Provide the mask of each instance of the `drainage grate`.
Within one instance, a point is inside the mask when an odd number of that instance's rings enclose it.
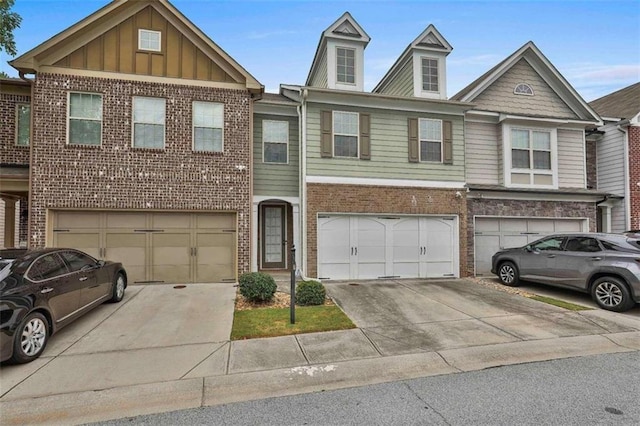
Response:
[[[172,287],[175,289],[182,289],[186,288],[186,285],[176,285]]]
[[[359,286],[359,284],[357,283],[349,283],[350,286]]]

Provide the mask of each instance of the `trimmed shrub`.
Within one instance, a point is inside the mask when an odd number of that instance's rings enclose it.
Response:
[[[271,300],[276,292],[277,286],[273,277],[265,273],[255,272],[250,273],[241,274],[239,281],[239,289],[241,294],[248,300],[254,302],[262,302]]]
[[[326,296],[326,290],[321,282],[310,280],[308,281],[302,281],[298,283],[296,290],[296,303],[300,305],[320,305],[324,304]]]

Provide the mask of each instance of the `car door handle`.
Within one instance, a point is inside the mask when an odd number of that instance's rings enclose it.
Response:
[[[550,258],[554,258],[557,256],[553,255],[549,255],[546,257]]]
[[[42,290],[41,288],[41,293],[44,294],[48,293],[54,290],[53,288],[43,288]]]
[[[591,260],[598,261],[603,259],[600,257],[591,257]]]
[[[89,278],[87,277],[83,277],[79,278],[79,281],[85,281]]]

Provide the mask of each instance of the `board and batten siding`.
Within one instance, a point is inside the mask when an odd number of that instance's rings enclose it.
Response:
[[[310,86],[315,87],[324,88],[328,88],[328,73],[327,52],[326,48],[321,51],[320,57],[318,61],[317,70],[311,82]]]
[[[557,133],[558,157],[558,184],[559,188],[586,188],[585,155],[586,157],[585,147],[584,132],[581,130],[558,129]]]
[[[539,75],[524,58],[522,59],[477,97],[473,101],[477,109],[522,115],[545,116],[559,118],[579,118]],[[525,83],[531,86],[534,92],[533,96],[514,94],[515,86],[520,83]]]
[[[307,175],[362,178],[420,180],[464,182],[464,165],[465,157],[464,148],[463,117],[438,114],[415,113],[400,111],[314,104],[310,102],[307,114]],[[370,114],[370,140],[371,160],[363,160],[356,158],[321,158],[320,143],[321,139],[320,124],[321,111],[348,111]],[[453,165],[427,162],[413,163],[408,162],[408,121],[409,117],[447,120],[452,122],[453,138]]]
[[[413,96],[414,92],[413,65],[412,59],[409,59],[402,67],[393,78],[380,93],[397,96],[404,96],[409,97]]]
[[[253,156],[254,173],[253,177],[254,195],[266,195],[295,197],[299,196],[299,126],[297,117],[291,117],[275,115],[254,114],[253,145],[254,143]],[[262,135],[263,127],[262,120],[288,121],[289,127],[288,164],[263,163],[263,144]]]
[[[502,169],[499,159],[501,156],[501,147],[499,147],[499,125],[491,123],[469,122],[465,122],[466,152],[466,179],[468,183],[497,185],[501,184],[500,178],[502,173]]]
[[[597,143],[597,186],[599,190],[620,196],[625,196],[625,178],[624,147],[625,143],[624,134],[617,130],[616,124],[608,124],[600,130],[605,130],[605,133]],[[611,232],[622,232],[626,231],[625,210],[625,199],[618,202],[611,210]]]

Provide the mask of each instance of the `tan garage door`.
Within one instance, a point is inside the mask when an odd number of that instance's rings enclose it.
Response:
[[[127,270],[130,282],[164,282],[169,283],[192,282],[219,282],[236,280],[236,213],[169,213],[57,211],[52,213],[52,235],[54,247],[71,247],[80,249],[98,258],[122,262]]]

